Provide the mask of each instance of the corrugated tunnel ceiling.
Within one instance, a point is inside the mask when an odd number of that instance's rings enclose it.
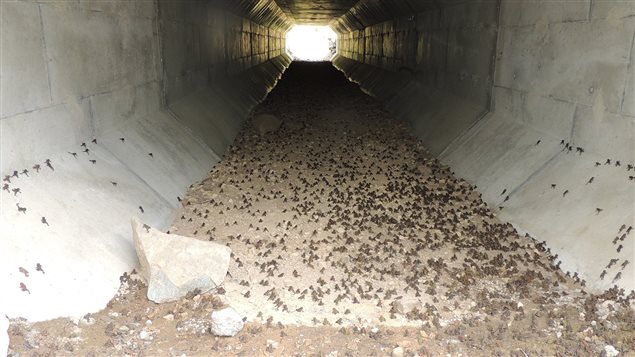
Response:
[[[361,30],[368,26],[397,17],[429,10],[439,9],[463,1],[435,0],[391,0],[387,1],[379,0],[321,0],[317,1],[299,0],[253,0],[231,1],[215,0],[217,6],[236,13],[242,14],[266,26],[289,28],[293,24],[307,24],[330,25],[338,32],[343,33],[355,30]]]
[[[296,22],[306,24],[325,24],[329,22],[334,18],[342,16],[345,13],[358,1],[356,0],[321,0],[317,1],[295,0],[276,0],[276,2],[285,13],[289,17],[293,18]]]

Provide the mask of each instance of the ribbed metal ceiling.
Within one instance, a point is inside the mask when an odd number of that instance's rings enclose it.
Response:
[[[351,7],[356,4],[359,0],[314,0],[310,1],[306,0],[275,0],[279,7],[284,11],[287,16],[294,19],[296,23],[305,24],[320,24],[325,25],[348,12]]]
[[[217,6],[246,17],[265,26],[279,28],[287,30],[294,24],[313,24],[330,25],[336,32],[343,33],[364,28],[397,17],[445,7],[449,5],[476,0],[209,0]]]
[[[225,9],[236,14],[246,17],[259,24],[269,27],[280,28],[278,29],[287,30],[293,25],[294,21],[285,14],[276,3],[274,0],[210,0],[214,6]]]

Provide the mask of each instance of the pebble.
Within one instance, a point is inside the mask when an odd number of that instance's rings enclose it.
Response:
[[[279,344],[277,341],[271,340],[267,340],[267,348],[273,349],[274,350],[278,348]]]
[[[604,356],[609,357],[615,357],[619,355],[620,353],[614,346],[610,345],[606,345],[604,348]]]
[[[153,338],[151,334],[147,331],[146,330],[142,330],[139,335],[140,339],[145,340],[152,340]]]
[[[164,316],[163,315],[163,319],[170,321],[173,321],[174,319],[174,315],[172,314],[168,314]]]
[[[403,357],[404,355],[404,348],[399,346],[399,347],[394,348],[391,354],[392,357]]]
[[[221,336],[234,336],[243,329],[244,323],[241,316],[231,307],[228,307],[221,310],[215,311],[212,312],[211,317],[212,322],[211,325],[211,330],[214,335]]]

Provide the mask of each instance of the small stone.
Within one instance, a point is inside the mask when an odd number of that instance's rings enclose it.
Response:
[[[269,133],[277,131],[281,126],[282,122],[277,116],[270,114],[257,114],[253,120],[253,124],[257,131],[261,136]]]
[[[400,314],[404,314],[404,309],[403,304],[399,301],[393,301],[392,304],[393,312]]]
[[[615,357],[619,355],[620,353],[614,346],[610,345],[606,345],[604,348],[604,353],[603,355],[607,357]]]
[[[273,340],[267,340],[267,351],[271,352],[270,353],[277,349],[279,345],[279,343]]]
[[[153,338],[151,334],[147,331],[146,330],[142,330],[139,335],[140,339],[145,340],[152,340]]]
[[[169,321],[173,321],[174,319],[174,315],[172,314],[168,314],[162,317],[164,318],[164,319]]]
[[[81,326],[88,326],[93,325],[96,321],[95,319],[89,316],[85,316],[85,317],[78,320],[78,325]]]
[[[231,307],[228,307],[221,310],[216,311],[212,312],[211,316],[212,322],[211,326],[211,330],[214,335],[221,336],[228,336],[232,337],[242,330],[244,323],[241,316]]]
[[[404,355],[404,348],[400,346],[394,348],[391,354],[392,357],[403,357]]]

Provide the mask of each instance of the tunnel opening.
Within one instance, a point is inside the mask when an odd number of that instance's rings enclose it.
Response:
[[[337,35],[329,26],[307,25],[294,25],[286,34],[287,51],[294,60],[303,61],[330,61],[335,56],[337,49]]]
[[[313,350],[321,354],[393,355],[613,355],[635,351],[632,335],[635,308],[635,2],[582,0],[573,2],[495,0],[496,1],[325,0],[79,1],[78,2],[0,1],[0,352],[55,354],[218,354]],[[329,62],[304,62],[309,56],[292,49],[289,35],[296,27],[330,28],[336,33],[336,54]],[[221,312],[244,331],[231,339],[211,339],[213,313]],[[148,264],[142,242],[174,242],[161,257],[167,264]],[[196,244],[218,249],[200,259],[181,254]],[[200,272],[180,273],[211,256],[220,257]],[[156,286],[175,301],[152,303]],[[179,268],[179,275],[198,279],[159,279]],[[311,56],[316,44],[305,38]]]

